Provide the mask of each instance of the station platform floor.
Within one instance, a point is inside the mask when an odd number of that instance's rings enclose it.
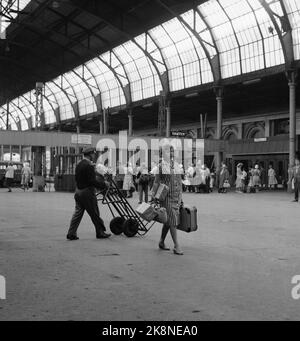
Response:
[[[122,235],[103,240],[97,240],[90,219],[86,213],[78,231],[80,239],[76,241],[67,241],[65,237],[74,206],[73,194],[50,192],[41,193],[25,192],[15,188],[11,194],[4,189],[0,189],[0,274],[6,278],[6,300],[0,300],[0,321],[11,320],[57,320],[144,321],[159,320],[163,321],[234,320],[300,320],[300,300],[294,300],[291,294],[293,288],[292,277],[300,274],[300,203],[292,203],[293,195],[282,192],[262,192],[255,194],[239,194],[234,192],[225,194],[184,194],[184,203],[198,206],[198,231],[189,234],[179,231],[179,240],[185,254],[181,256],[157,249],[161,225],[156,223],[145,236],[129,238]],[[108,227],[111,217],[107,208],[99,205],[101,214]],[[133,207],[137,205],[137,193],[131,201]],[[167,245],[172,247],[171,239],[168,235]]]

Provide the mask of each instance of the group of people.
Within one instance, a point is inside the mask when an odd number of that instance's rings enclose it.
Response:
[[[25,162],[23,165],[21,172],[21,186],[24,191],[29,189],[32,173],[29,163]],[[5,184],[8,189],[8,192],[12,192],[12,186],[14,182],[15,176],[15,169],[12,162],[10,162],[6,168],[5,173]]]
[[[251,166],[247,173],[245,169],[243,163],[238,163],[236,171],[236,191],[241,193],[250,192],[257,192],[261,188],[265,188],[274,189],[278,185],[277,176],[272,164],[269,165],[268,171],[266,174],[264,169],[257,164]]]

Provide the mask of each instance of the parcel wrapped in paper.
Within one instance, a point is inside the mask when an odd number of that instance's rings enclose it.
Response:
[[[142,203],[136,208],[136,212],[140,215],[141,218],[149,222],[153,220],[157,215],[157,213],[154,207],[147,203]]]

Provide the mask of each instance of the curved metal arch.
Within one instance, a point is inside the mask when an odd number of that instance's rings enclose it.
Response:
[[[73,72],[76,76],[82,80],[82,82],[84,82],[90,92],[93,99],[94,99],[94,96],[93,92],[90,85],[89,85],[87,81],[74,70],[70,71]],[[97,108],[97,106],[96,101],[94,100],[96,105]],[[84,65],[83,63],[84,67],[86,67],[85,64]],[[97,84],[98,90],[99,88]],[[92,76],[94,77],[93,74]],[[95,81],[96,83],[96,80]]]
[[[3,119],[1,115],[0,114],[0,118],[4,124],[5,127],[7,127],[6,123]]]
[[[18,109],[17,111],[19,119],[18,123],[15,121],[20,131],[21,130],[22,132],[22,127],[21,123],[20,114],[21,113],[25,119],[26,123],[27,122],[27,118],[20,107],[11,101],[10,104],[11,105]]]
[[[164,74],[161,74],[161,78],[164,85],[165,84],[166,91],[167,95],[170,91],[170,84],[169,73],[169,69],[160,47],[159,46],[153,38],[149,29],[145,34],[150,37],[151,40],[158,50],[164,65],[166,72],[165,70]],[[163,77],[163,76],[165,73],[165,81]],[[152,56],[152,58],[155,63],[155,60]],[[159,62],[158,60],[157,62]],[[164,87],[163,88],[164,90]]]
[[[67,79],[65,75],[65,73],[60,75],[55,79],[59,78],[63,79],[63,81],[67,82],[72,90],[73,94],[68,94],[69,96],[73,96],[75,97],[77,102],[78,102],[78,98],[74,90],[73,85],[71,85],[71,84]],[[67,93],[65,89],[64,90],[63,86],[60,86],[61,89],[66,93]]]
[[[91,94],[91,96],[94,102],[97,109],[98,109],[97,103],[95,99],[95,95],[94,95],[92,90],[90,86],[87,81],[74,70],[70,71],[75,74],[74,75],[78,77],[86,86],[90,92]],[[73,90],[74,92],[76,91],[74,90]],[[78,102],[78,97],[77,100]],[[79,115],[80,117],[80,112]]]
[[[23,115],[26,120],[27,120],[27,118],[25,114],[23,112],[22,108],[18,105],[16,104],[12,101],[10,101],[9,104],[14,106],[20,110],[22,115]]]
[[[25,94],[18,96],[24,99],[22,100],[26,100],[36,111],[36,108],[32,102],[27,99],[24,95]],[[51,102],[49,101],[47,97],[43,95],[43,97],[48,103],[51,107],[53,111],[55,110]]]
[[[259,24],[255,11],[252,6],[250,2],[250,0],[246,0],[246,1],[252,12],[254,16],[256,24],[257,24],[258,29],[260,33],[262,43],[263,53],[264,64],[264,68],[266,68],[267,65],[266,60],[266,52],[265,43],[265,39],[263,35],[262,30]]]
[[[75,119],[76,117],[76,116],[73,106],[73,104],[69,96],[69,95],[61,86],[57,85],[55,81],[53,80],[50,81],[45,83],[46,86],[47,83],[51,83],[53,84],[57,87],[64,93],[68,100],[71,106],[72,111],[73,113]],[[57,102],[57,98],[58,97],[54,96],[56,99],[58,106],[59,107],[60,107],[59,102],[58,100]],[[60,119],[62,122],[61,118],[60,116]]]
[[[54,98],[56,102],[57,106],[57,108],[60,108],[59,102],[56,95],[47,84],[46,82],[45,84],[45,88],[47,85],[47,89],[50,91]],[[56,119],[57,124],[59,124],[61,122],[60,111],[59,112],[59,123]],[[53,108],[55,114],[56,109]],[[56,118],[56,115],[55,116]]]
[[[162,75],[159,70],[154,59],[148,51],[143,48],[140,44],[136,42],[135,38],[131,38],[131,41],[145,54],[146,58],[148,58],[156,71],[158,77],[160,81],[163,91],[165,91],[165,93],[168,93],[170,87],[166,88],[165,82],[163,80]],[[154,40],[151,37],[152,41]],[[157,46],[156,43],[155,45]],[[162,59],[164,60],[163,57]],[[160,48],[159,49],[160,51]]]
[[[242,57],[241,46],[238,38],[234,27],[231,19],[224,8],[221,4],[219,0],[216,0],[218,4],[224,13],[228,20],[232,29],[238,48],[239,52],[239,58],[240,70],[241,74],[243,74],[242,59]]]
[[[265,10],[269,16],[275,28],[276,32],[281,44],[284,56],[285,62],[285,64],[288,70],[291,66],[292,66],[295,60],[294,58],[294,54],[292,41],[291,39],[291,44],[288,44],[288,47],[284,40],[284,36],[283,36],[279,26],[274,16],[274,12],[271,9],[268,3],[264,0],[259,0],[259,1],[261,5]],[[292,29],[290,32],[291,36],[292,34]],[[289,18],[286,18],[288,21],[289,22]]]
[[[122,89],[126,102],[127,105],[130,105],[131,103],[131,95],[129,99],[126,93],[125,87],[124,87],[118,74],[117,73],[105,60],[101,59],[101,56],[98,56],[97,59],[99,59],[103,64],[107,66],[109,70],[113,73],[119,84],[121,89]],[[128,79],[128,84],[130,84],[128,77],[126,75],[127,81]],[[122,63],[119,61],[122,66],[123,67]]]
[[[221,71],[221,66],[220,53],[219,48],[216,42],[216,38],[212,30],[212,29],[205,18],[204,17],[201,11],[199,6],[194,9],[194,10],[199,16],[207,28],[213,42],[214,47],[216,51],[216,55],[217,61],[216,66],[213,67],[216,68],[218,73],[218,78],[220,82],[222,80]],[[214,56],[213,58],[215,58]],[[218,85],[218,82],[217,83]]]
[[[22,95],[18,97],[18,100],[22,101],[23,105],[26,105],[25,101],[29,103],[29,105],[33,107],[35,111],[36,109],[32,102],[27,99],[24,95]],[[32,115],[30,111],[30,119],[32,119]],[[25,119],[28,120],[28,118]]]
[[[86,67],[89,72],[92,76],[99,91],[100,97],[101,95],[101,90],[98,83],[96,78],[94,74],[91,70],[89,66],[88,67],[87,62],[83,64],[83,67]]]
[[[173,15],[179,20],[181,24],[188,28],[189,31],[193,34],[200,44],[205,54],[207,59],[209,62],[214,81],[215,83],[219,83],[219,82],[221,78],[217,71],[214,67],[213,65],[211,56],[203,41],[199,35],[183,18],[174,11],[172,10],[166,5],[164,3],[162,0],[155,0],[160,4],[168,11]]]
[[[9,112],[8,114],[12,119],[15,123],[18,128],[19,132],[20,130],[20,129],[19,125],[16,121],[12,114]],[[6,113],[7,116],[7,110],[3,108],[3,109]],[[6,122],[5,125],[6,127]]]
[[[130,97],[132,103],[132,95],[131,86],[131,82],[129,78],[129,75],[127,71],[125,66],[121,60],[113,50],[112,52],[118,60],[122,65],[122,67],[125,73],[128,80],[128,83],[130,87]],[[134,60],[134,59],[124,46],[123,47],[124,43],[123,45],[119,45],[121,46],[125,49],[129,56],[131,57],[134,64],[137,72],[139,76],[141,83],[143,79],[137,66]],[[130,40],[132,43],[140,48],[138,44],[134,40]],[[141,91],[143,95],[143,88],[141,88]],[[153,77],[154,75],[151,69],[152,75]]]

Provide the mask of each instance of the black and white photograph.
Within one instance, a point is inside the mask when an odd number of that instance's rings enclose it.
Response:
[[[150,336],[202,336],[201,322],[222,321],[300,321],[300,315],[300,35],[300,0],[0,0],[0,325],[10,322],[65,322],[73,336],[79,331],[77,322],[92,322],[94,336],[133,339]]]

